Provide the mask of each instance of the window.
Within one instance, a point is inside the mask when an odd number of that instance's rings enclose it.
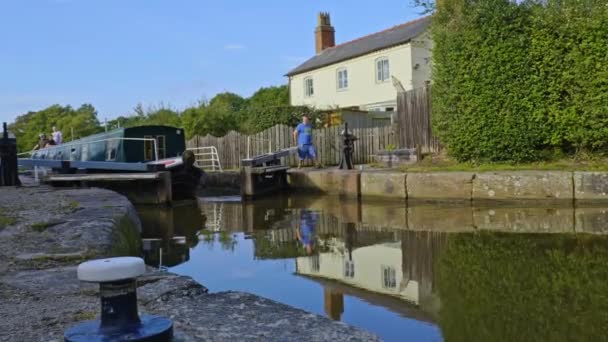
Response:
[[[347,69],[342,68],[344,69],[338,69],[337,74],[337,88],[340,90],[344,90],[348,88],[348,73]]]
[[[163,159],[166,157],[166,153],[165,136],[163,135],[159,136],[156,136],[157,143],[158,157],[159,159]]]
[[[376,62],[376,81],[379,82],[384,82],[388,81],[390,77],[389,62],[388,58],[384,57],[383,58],[377,59]]]
[[[164,159],[166,156],[166,150],[165,137],[164,135],[154,136],[146,135],[148,136],[144,136],[144,139],[156,139],[156,147],[158,154],[158,159]],[[154,146],[154,142],[150,140],[144,140],[144,160],[155,160]]]
[[[351,260],[344,260],[344,277],[349,278],[354,278],[355,272],[354,266],[354,262]]]
[[[310,77],[308,77],[304,79],[305,96],[308,97],[310,97],[314,95],[314,88],[313,79]]]
[[[394,267],[384,266],[382,266],[382,284],[384,288],[391,289],[396,288],[396,271]]]
[[[394,111],[394,107],[387,107],[386,106],[385,111],[389,112],[393,112]]]
[[[314,255],[309,258],[309,259],[311,270],[314,272],[319,272],[320,270],[320,262],[319,255]]]
[[[117,140],[109,140],[105,143],[107,144],[106,149],[106,160],[109,161],[114,161],[116,158],[117,150],[119,142],[119,140],[115,139]]]
[[[144,137],[144,147],[144,160],[153,160],[154,158],[154,151],[153,142],[147,139],[153,139],[153,136],[149,136],[147,135],[145,136]]]

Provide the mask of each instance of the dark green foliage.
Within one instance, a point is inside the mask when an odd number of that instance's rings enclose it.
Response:
[[[447,246],[441,255],[435,279],[441,301],[439,323],[446,341],[594,341],[603,339],[608,333],[608,262],[608,240],[605,236],[581,235],[491,233],[451,234]]]
[[[64,141],[70,141],[72,137],[72,132],[75,139],[93,134],[101,131],[96,109],[91,104],[84,104],[76,110],[69,106],[54,105],[42,110],[35,112],[31,112],[18,116],[8,128],[16,135],[19,152],[30,151],[38,142],[38,135],[41,133],[46,133],[47,137],[50,137],[52,125],[62,131]]]
[[[421,9],[421,14],[427,14],[433,12],[436,8],[436,4],[434,0],[412,0],[412,5]]]
[[[433,86],[433,116],[435,131],[451,153],[460,161],[529,161],[541,159],[552,153],[571,153],[583,150],[603,152],[608,148],[608,43],[608,8],[602,0],[563,1],[559,0],[517,2],[506,0],[447,0],[439,3],[433,22],[434,55]]]
[[[301,121],[301,113],[311,113],[313,120],[318,114],[308,107],[290,107],[288,89],[286,85],[277,87],[261,88],[248,99],[242,97],[236,94],[227,92],[218,94],[209,101],[202,101],[196,106],[188,108],[180,112],[164,105],[145,109],[140,103],[135,107],[132,114],[121,116],[106,123],[108,129],[146,125],[164,125],[185,128],[187,138],[197,135],[207,135],[222,136],[232,130],[247,133],[256,133],[277,124],[295,125]],[[73,133],[76,139],[100,132],[106,129],[98,122],[96,109],[87,103],[75,110],[69,106],[55,105],[37,112],[32,112],[19,116],[9,127],[17,135],[19,151],[30,151],[37,143],[39,134],[44,132],[49,135],[54,124],[63,132],[64,141],[70,141]]]
[[[288,86],[284,85],[279,87],[275,87],[261,88],[248,99],[247,106],[240,112],[240,131],[246,133],[256,133],[278,124],[283,124],[293,126],[301,121],[301,115],[305,113],[310,114],[314,117],[316,112],[310,108],[303,106],[291,106],[289,100],[289,91]]]

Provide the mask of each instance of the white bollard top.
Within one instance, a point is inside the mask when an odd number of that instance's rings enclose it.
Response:
[[[105,282],[110,282],[128,279],[135,278],[145,273],[145,265],[143,259],[135,257],[115,257],[117,258],[112,258],[93,260],[82,263],[78,266],[77,272],[79,280],[87,282],[94,282],[98,283]]]

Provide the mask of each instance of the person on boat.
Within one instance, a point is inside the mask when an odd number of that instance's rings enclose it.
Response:
[[[62,142],[62,132],[57,129],[56,126],[53,126],[52,129],[52,138],[57,145],[61,144]]]
[[[40,133],[39,136],[39,140],[32,150],[37,150],[46,147],[48,143],[48,139],[47,139],[45,134],[44,133]]]
[[[301,242],[305,250],[308,255],[312,255],[314,251],[315,241],[315,229],[316,221],[315,213],[309,210],[302,210],[300,213],[300,223],[299,227],[296,232],[297,239]]]
[[[56,144],[55,140],[52,138],[48,140],[45,146],[45,147],[49,147],[57,145]]]
[[[309,121],[309,117],[308,114],[302,114],[302,123],[298,124],[293,133],[294,143],[297,143],[298,147],[298,168],[301,168],[302,163],[305,159],[309,159],[315,161],[317,157],[315,147],[312,142],[312,126]],[[319,163],[316,163],[317,167],[321,167]]]

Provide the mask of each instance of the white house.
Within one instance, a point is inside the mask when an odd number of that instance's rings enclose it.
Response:
[[[318,26],[315,31],[316,55],[286,74],[289,79],[290,99],[292,105],[306,105],[321,109],[350,108],[372,111],[391,111],[396,109],[396,95],[398,89],[408,90],[424,86],[430,79],[432,42],[430,38],[429,28],[431,17],[423,17],[343,44],[335,45],[335,32],[328,13],[319,13]]]

